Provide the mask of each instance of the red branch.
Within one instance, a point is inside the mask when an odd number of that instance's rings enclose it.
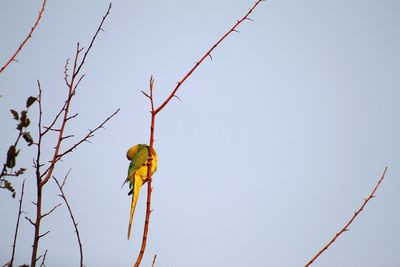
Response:
[[[143,94],[150,100],[151,108],[151,117],[150,140],[149,159],[147,164],[148,168],[147,176],[148,178],[147,192],[146,211],[145,221],[143,234],[141,248],[138,256],[134,265],[134,267],[138,267],[139,266],[144,254],[146,246],[148,232],[151,209],[152,180],[151,176],[152,154],[154,143],[154,130],[156,117],[157,113],[161,111],[169,102],[173,98],[180,87],[192,74],[203,61],[208,57],[212,58],[211,53],[225,38],[233,32],[237,32],[236,28],[245,20],[252,20],[247,17],[251,14],[258,4],[266,0],[257,0],[255,3],[245,15],[215,43],[203,56],[184,76],[177,84],[171,93],[161,105],[156,109],[154,105],[153,92],[154,80],[152,76],[150,79],[150,87],[149,85],[150,95],[142,91]]]
[[[203,56],[187,73],[177,84],[167,99],[157,108],[155,112],[156,114],[163,109],[174,96],[179,88],[183,83],[197,68],[204,60],[204,59],[208,57],[212,58],[211,56],[211,52],[229,35],[233,32],[237,31],[236,28],[245,20],[250,20],[248,17],[253,11],[257,6],[260,3],[266,0],[258,0],[242,18],[236,22],[236,24],[221,37]]]
[[[376,196],[374,196],[374,195],[384,178],[388,167],[385,167],[384,171],[381,178],[380,179],[373,190],[370,194],[365,200],[364,198],[364,202],[362,205],[355,213],[352,217],[342,229],[337,233],[334,236],[326,245],[326,246],[321,249],[305,266],[306,267],[310,266],[321,254],[331,246],[340,235],[349,230],[348,228],[352,223],[355,219],[361,212],[369,201]]]
[[[151,205],[152,183],[151,173],[152,163],[152,154],[154,143],[154,130],[156,115],[154,107],[153,96],[153,92],[154,80],[152,76],[150,79],[150,96],[143,92],[144,95],[149,98],[151,106],[151,121],[150,136],[150,140],[149,159],[147,165],[148,169],[147,172],[148,182],[147,191],[146,212],[144,228],[142,242],[140,251],[136,261],[133,267],[137,267],[139,266],[145,251],[147,241],[147,237],[150,217],[151,211]]]
[[[2,73],[4,69],[8,67],[9,64],[13,61],[15,61],[15,58],[20,51],[21,51],[23,47],[27,42],[30,37],[31,39],[32,34],[36,28],[40,20],[45,9],[45,7],[47,0],[44,0],[40,11],[38,16],[33,27],[32,27],[30,31],[24,40],[15,52],[0,70],[0,73]]]

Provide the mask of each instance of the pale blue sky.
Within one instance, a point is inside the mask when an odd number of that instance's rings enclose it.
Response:
[[[400,2],[392,0],[373,1],[286,0],[262,2],[251,17],[255,22],[246,22],[213,53],[213,61],[206,60],[181,88],[178,94],[182,101],[174,100],[158,115],[155,146],[159,156],[159,168],[154,177],[153,206],[148,245],[142,266],[150,266],[153,255],[157,254],[157,267],[244,266],[302,266],[345,224],[375,185],[387,164],[390,169],[377,195],[351,227],[313,266],[334,267],[340,266],[389,267],[400,265],[399,205],[400,201],[399,140]],[[83,145],[61,163],[54,174],[61,178],[72,167],[65,190],[79,224],[86,266],[128,266],[137,257],[143,227],[145,206],[145,186],[140,197],[133,224],[132,241],[126,239],[130,202],[127,188],[120,188],[127,171],[126,149],[137,143],[149,142],[149,104],[139,90],[147,90],[150,74],[155,77],[156,102],[160,103],[193,64],[255,2],[238,0],[158,1],[115,1],[111,12],[83,70],[87,75],[78,90],[71,108],[80,115],[68,125],[66,132],[80,138],[119,107],[120,113],[88,143]],[[9,109],[22,109],[28,96],[37,94],[36,79],[42,83],[46,123],[56,113],[67,92],[63,79],[63,67],[67,58],[73,56],[76,42],[87,45],[108,5],[108,1],[49,1],[44,16],[32,38],[13,64],[0,77],[1,162],[16,133]],[[43,221],[42,231],[52,230],[41,242],[40,253],[48,249],[47,266],[79,266],[79,251],[70,219],[64,206]],[[0,63],[4,62],[19,44],[35,20],[42,1],[14,0],[0,3]],[[0,227],[0,265],[9,260],[18,204],[6,191],[0,191],[1,214]],[[18,244],[16,264],[29,263],[34,229],[23,219]],[[28,171],[24,209],[32,217],[35,184],[33,173]],[[50,183],[44,191],[45,210],[62,201],[54,184]],[[20,164],[30,168],[35,151],[24,146]],[[53,140],[48,140],[45,155],[50,156]],[[13,182],[19,192],[22,178]],[[35,108],[31,110],[32,121],[38,113]],[[30,128],[36,134],[35,123]]]

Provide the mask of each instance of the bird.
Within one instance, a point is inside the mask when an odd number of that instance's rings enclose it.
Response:
[[[127,159],[131,161],[128,170],[128,175],[123,185],[128,182],[130,191],[129,191],[128,195],[132,195],[131,209],[128,227],[128,240],[130,239],[131,227],[134,213],[138,198],[140,187],[149,180],[147,176],[148,172],[148,165],[150,157],[149,153],[150,149],[150,146],[143,144],[138,144],[131,147],[127,152]],[[156,172],[158,164],[158,158],[155,150],[153,148],[152,153],[151,174],[154,174]]]

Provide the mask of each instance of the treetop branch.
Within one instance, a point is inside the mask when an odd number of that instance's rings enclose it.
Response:
[[[191,76],[191,75],[204,60],[205,58],[210,57],[212,60],[211,52],[229,35],[233,32],[235,32],[237,27],[245,20],[248,20],[248,17],[253,11],[263,0],[258,0],[242,18],[236,22],[236,24],[221,37],[203,56],[200,60],[195,63],[195,64],[178,83],[169,96],[155,111],[155,113],[157,113],[162,110],[175,95],[178,90],[187,78]]]
[[[388,167],[386,166],[382,175],[380,179],[368,197],[364,199],[364,201],[361,207],[356,211],[352,217],[340,231],[334,235],[334,236],[316,255],[304,266],[306,267],[310,266],[319,256],[333,244],[338,237],[344,233],[344,232],[349,230],[348,226],[349,227],[355,219],[361,212],[369,201],[373,198],[375,193],[381,184],[385,176]]]
[[[39,10],[39,14],[33,26],[28,34],[18,48],[5,64],[5,65],[1,67],[0,72],[1,73],[8,67],[10,63],[17,60],[15,59],[17,55],[22,49],[27,42],[30,37],[31,39],[33,33],[42,17],[43,13],[44,12],[47,0],[44,0],[40,12]]]

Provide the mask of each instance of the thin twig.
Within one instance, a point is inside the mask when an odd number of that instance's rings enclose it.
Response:
[[[52,128],[57,121],[58,119],[65,109],[65,107],[67,103],[67,101],[65,101],[64,104],[61,109],[54,118],[54,119],[50,124],[49,126],[44,127],[45,131],[44,130],[43,135],[45,135],[48,131],[53,130],[55,129]]]
[[[58,204],[55,206],[48,212],[42,215],[42,219],[50,214],[57,208],[62,205],[61,204],[60,202],[59,204]]]
[[[42,261],[40,265],[40,267],[45,267],[45,264],[44,264],[48,250],[46,249],[44,254],[43,255]]]
[[[40,20],[45,9],[45,7],[47,0],[44,0],[40,11],[35,23],[26,37],[15,52],[0,70],[0,74],[1,73],[3,72],[5,68],[7,68],[10,63],[16,60],[15,59],[15,58],[20,51],[22,50],[23,46],[27,43],[28,39],[32,37],[32,34],[36,28]]]
[[[375,197],[374,195],[384,178],[388,167],[386,166],[382,175],[382,176],[378,182],[373,190],[368,197],[364,199],[364,203],[362,205],[355,213],[352,217],[347,223],[339,232],[335,234],[333,238],[311,259],[305,266],[306,267],[310,266],[321,254],[331,246],[340,235],[349,230],[348,228],[358,215],[359,215],[366,205],[371,199]]]
[[[22,204],[23,200],[24,192],[25,179],[24,178],[22,185],[21,194],[19,202],[19,207],[17,220],[14,237],[13,245],[12,254],[9,266],[13,266],[14,256],[15,256],[16,244],[19,227],[20,217],[22,213]]]
[[[48,230],[48,231],[38,236],[38,240],[39,239],[50,233],[50,230]]]
[[[35,226],[35,224],[29,217],[25,216],[25,219],[29,222],[34,226]]]
[[[60,186],[60,184],[57,179],[53,176],[53,178],[55,181],[59,189],[61,194],[60,197],[63,198],[64,201],[68,209],[70,217],[72,221],[75,231],[77,238],[78,243],[80,252],[80,266],[83,267],[83,249],[79,233],[78,228],[78,223],[76,222],[72,212],[72,210],[67,199],[65,194],[63,190],[63,185],[64,187],[67,178],[70,172],[70,169],[67,174],[65,176],[62,184]]]
[[[69,109],[73,94],[72,95],[73,85],[74,79],[72,79],[69,87],[67,100],[66,101],[65,108],[63,108],[63,120],[62,120],[59,132],[57,141],[52,159],[49,167],[41,176],[45,175],[45,177],[40,183],[41,187],[48,182],[53,172],[57,159],[57,157],[63,138],[64,131],[68,116]],[[75,60],[77,60],[79,53],[77,47],[77,51],[75,55]],[[74,70],[75,72],[75,68],[74,66]]]
[[[61,153],[57,155],[57,161],[59,161],[62,157],[71,152],[84,142],[86,142],[92,137],[95,132],[102,128],[104,128],[103,126],[113,117],[121,110],[119,108],[113,113],[105,120],[98,126],[94,129],[93,130],[89,130],[88,134],[75,144]],[[64,137],[65,140],[68,137]]]
[[[153,267],[155,267],[155,265],[157,254],[155,254],[153,259],[152,266]]]
[[[89,45],[89,46],[84,55],[81,61],[81,62],[78,67],[76,72],[72,74],[74,79],[75,77],[79,72],[84,63],[87,56],[89,52],[92,47],[97,36],[100,31],[101,29],[102,31],[102,26],[105,20],[109,14],[110,11],[112,6],[112,3],[110,3],[108,9],[101,22]]]

